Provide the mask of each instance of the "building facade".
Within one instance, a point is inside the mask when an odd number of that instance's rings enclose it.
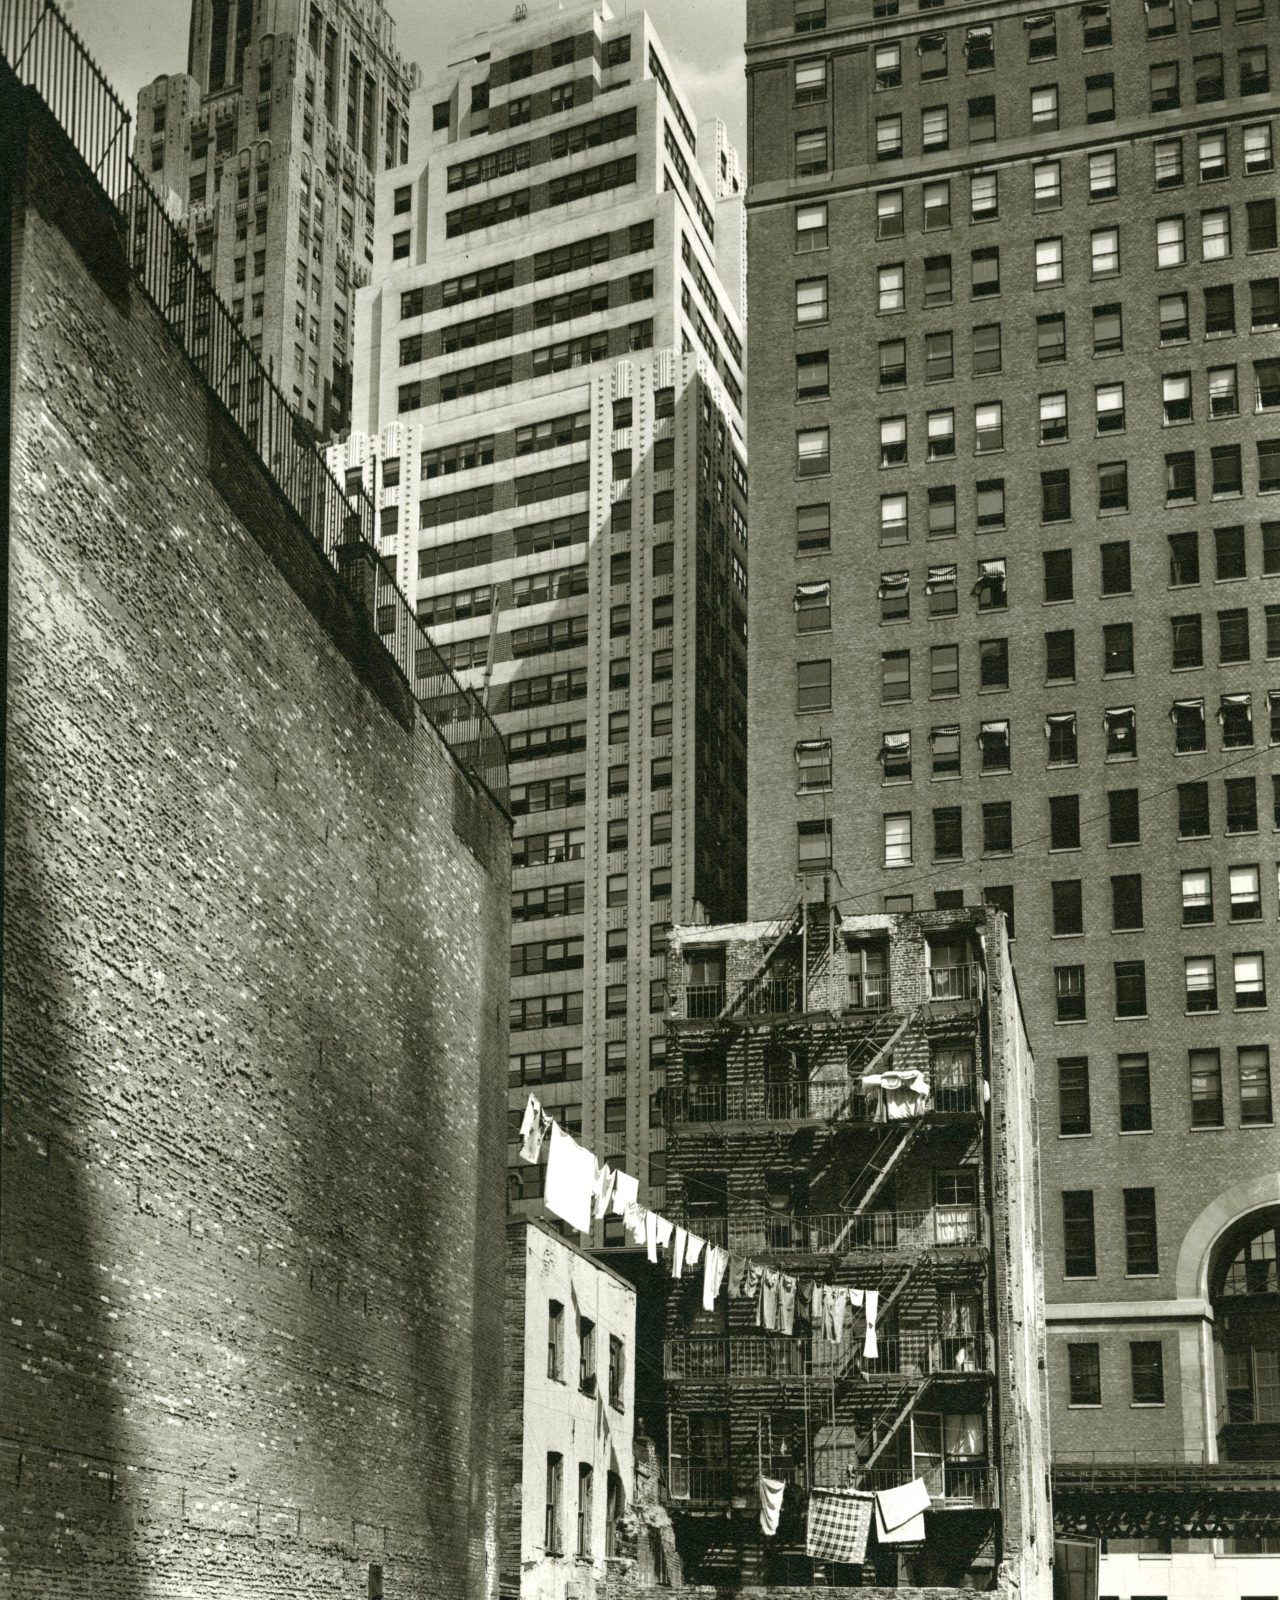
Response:
[[[1276,250],[1277,14],[1271,0],[918,10],[885,0],[754,0],[749,9],[753,419],[759,480],[750,635],[754,681],[790,684],[752,704],[750,892],[757,911],[779,902],[799,865],[834,859],[860,910],[993,903],[1008,913],[1038,1072],[1054,1451],[1204,1461],[1273,1451],[1278,1366],[1274,1257],[1277,1194],[1274,1116],[1280,776],[1280,254]],[[1238,1315],[1258,1290],[1271,1319]]]
[[[668,1479],[686,1577],[705,1584],[938,1584],[1048,1594],[1051,1535],[1032,1068],[1001,920],[988,910],[845,916],[822,889],[775,922],[676,929],[672,938],[669,1073],[669,1210],[736,1258],[795,1277],[795,1327],[773,1332],[751,1299],[720,1297],[708,1312],[695,1284],[669,1295],[664,1360],[670,1427]],[[890,1489],[920,1478],[931,1496],[922,1544],[872,1547],[864,1564],[819,1565],[805,1555],[805,1504],[819,1488]],[[816,1285],[878,1294],[873,1344],[850,1309],[830,1339],[805,1313]],[[776,1535],[761,1535],[757,1486],[760,1476],[787,1484]],[[880,1088],[885,1073],[911,1091]]]
[[[380,177],[374,284],[358,306],[356,434],[329,459],[382,508],[381,548],[443,654],[467,684],[481,689],[509,744],[514,785],[511,1110],[515,1131],[528,1090],[598,1153],[636,1174],[649,1196],[662,1197],[663,984],[667,929],[673,920],[738,914],[745,892],[746,459],[741,420],[742,325],[717,271],[719,240],[742,237],[738,170],[717,123],[700,132],[645,15],[616,18],[597,5],[531,16],[458,46],[458,64],[413,98],[409,163]],[[541,1169],[517,1163],[512,1145],[513,1203],[537,1209]],[[621,1225],[596,1242],[623,1244]]]
[[[528,1219],[508,1222],[504,1360],[506,1379],[500,1548],[501,1594],[527,1600],[591,1600],[605,1592],[606,1564],[619,1550],[619,1524],[632,1504],[636,1304],[633,1285],[549,1227]]]
[[[158,78],[140,93],[135,128],[135,160],[183,223],[197,257],[284,394],[321,437],[332,437],[350,424],[354,292],[369,280],[374,257],[374,176],[408,156],[408,101],[419,71],[395,50],[395,24],[379,0],[192,0],[187,72]]]

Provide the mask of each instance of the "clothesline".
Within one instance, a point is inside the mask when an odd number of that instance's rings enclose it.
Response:
[[[543,1201],[549,1211],[582,1234],[591,1232],[594,1219],[619,1216],[634,1243],[644,1246],[650,1263],[665,1257],[675,1280],[694,1273],[701,1261],[703,1310],[713,1311],[722,1287],[729,1298],[755,1301],[757,1327],[793,1335],[797,1320],[808,1323],[816,1337],[841,1344],[847,1311],[852,1306],[864,1316],[863,1358],[874,1359],[879,1355],[876,1334],[879,1291],[803,1280],[732,1253],[638,1202],[638,1179],[599,1161],[544,1110],[535,1096],[530,1093],[520,1128],[520,1157],[528,1163],[537,1164],[550,1133]]]

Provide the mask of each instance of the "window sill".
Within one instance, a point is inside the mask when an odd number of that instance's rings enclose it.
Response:
[[[1203,1133],[1225,1131],[1225,1122],[1221,1122],[1217,1124],[1192,1124],[1188,1130],[1192,1133]]]
[[[1140,1402],[1134,1401],[1130,1403],[1130,1409],[1163,1409],[1166,1405],[1166,1401],[1150,1402]]]
[[[1268,1120],[1269,1121],[1244,1122],[1242,1121],[1238,1126],[1241,1131],[1247,1131],[1253,1129],[1271,1129],[1275,1127],[1274,1121]]]
[[[1102,1409],[1102,1402],[1068,1402],[1068,1409]]]
[[[1055,1027],[1082,1026],[1087,1026],[1087,1018],[1082,1017],[1075,1019],[1055,1019]]]
[[[1144,1011],[1143,1013],[1114,1014],[1113,1021],[1118,1022],[1123,1022],[1139,1020],[1145,1021],[1149,1020],[1149,1013]]]
[[[1096,514],[1099,518],[1112,518],[1130,515],[1130,507],[1125,506],[1123,507],[1115,507],[1099,508]]]
[[[1085,935],[1083,929],[1068,933],[1054,933],[1050,936],[1052,940],[1062,940],[1078,938],[1083,938]]]
[[[1126,1281],[1141,1280],[1146,1280],[1151,1281],[1157,1279],[1162,1275],[1157,1271],[1155,1272],[1129,1273],[1124,1274]]]
[[[1059,1133],[1058,1140],[1079,1139],[1092,1138],[1092,1132],[1088,1133],[1068,1134]]]
[[[1117,1130],[1120,1137],[1149,1136],[1155,1132],[1153,1128],[1145,1129],[1121,1129]]]

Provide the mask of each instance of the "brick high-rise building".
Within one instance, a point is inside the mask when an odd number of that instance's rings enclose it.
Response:
[[[373,260],[374,176],[408,156],[408,99],[420,75],[395,49],[395,23],[378,0],[192,0],[187,73],[159,77],[139,94],[134,158],[182,221],[198,258],[285,395],[325,438],[346,429],[351,411],[351,355],[355,290],[368,281]]]
[[[458,45],[456,64],[412,100],[409,162],[380,178],[374,285],[358,308],[355,434],[330,454],[335,472],[371,489],[381,510],[381,549],[448,662],[484,695],[510,746],[516,828],[513,883],[511,1111],[516,1125],[530,1089],[584,1142],[637,1176],[658,1205],[663,1191],[664,961],[670,922],[740,915],[745,899],[746,464],[741,417],[742,325],[735,305],[743,226],[736,159],[715,120],[699,128],[645,14],[617,17],[601,3],[532,15]],[[511,1147],[514,1204],[540,1210],[541,1168],[519,1164]],[[621,1222],[596,1242],[622,1244]]]
[[[752,0],[748,7],[752,419],[756,485],[751,618],[751,736],[749,888],[757,914],[782,901],[798,870],[835,862],[852,911],[994,904],[1007,911],[1037,1065],[1053,1442],[1058,1455],[1139,1451],[1144,1461],[1221,1461],[1280,1454],[1280,1350],[1275,1241],[1280,1212],[1274,1123],[1280,790],[1280,265],[1276,220],[1280,29],[1275,0],[1150,0],[1140,4],[913,6],[894,0]],[[1203,1561],[1260,1548],[1258,1528],[1233,1534],[1209,1517],[1193,1526]],[[1157,1549],[1178,1537],[1167,1521],[1142,1532]]]

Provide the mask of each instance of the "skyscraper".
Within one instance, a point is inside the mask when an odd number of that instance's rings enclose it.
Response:
[[[740,915],[745,894],[746,460],[742,426],[742,325],[734,302],[742,255],[738,163],[716,122],[699,128],[646,16],[615,18],[604,3],[528,16],[459,45],[454,66],[412,100],[409,161],[380,178],[373,287],[358,305],[355,434],[329,457],[336,472],[372,490],[381,509],[382,550],[447,660],[486,697],[510,745],[514,839],[510,1085],[513,1127],[531,1087],[564,1125],[640,1179],[643,1194],[663,1195],[664,972],[667,930],[672,921]],[[513,1203],[537,1203],[542,1169],[519,1164],[512,1146]]]
[[[799,866],[838,868],[851,912],[994,903],[1007,913],[1038,1076],[1052,1442],[1059,1455],[1137,1450],[1150,1462],[1276,1455],[1280,1324],[1249,1311],[1277,1291],[1274,1121],[1280,705],[1280,261],[1276,228],[1277,14],[1274,0],[1149,0],[1142,5],[916,7],[894,0],[750,0],[749,17],[751,400],[756,475],[751,622],[752,680],[778,689],[752,698],[750,896],[760,915],[783,900]]]
[[[356,288],[368,282],[373,258],[374,174],[405,159],[408,147],[408,100],[419,74],[395,49],[395,23],[377,0],[192,0],[187,73],[159,77],[139,94],[134,159],[184,222],[197,256],[287,398],[327,438],[344,429],[350,419],[352,310]]]

